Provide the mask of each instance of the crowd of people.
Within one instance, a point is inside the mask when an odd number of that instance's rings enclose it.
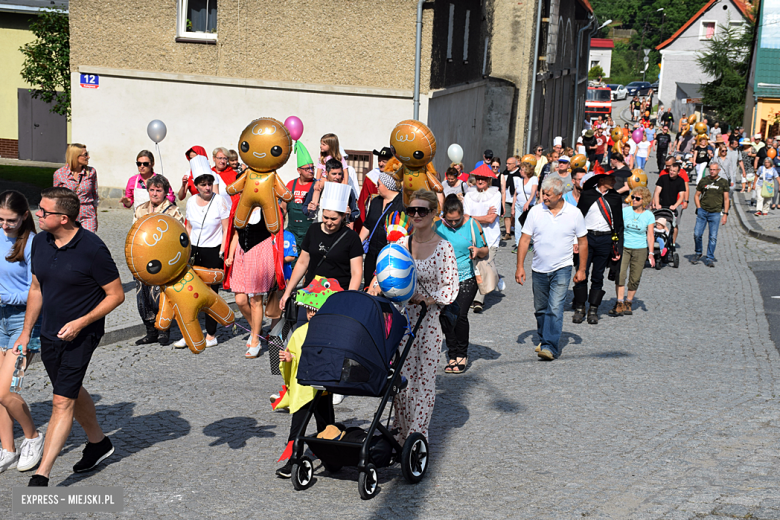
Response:
[[[434,400],[438,356],[446,345],[446,374],[464,374],[469,368],[469,312],[484,313],[486,295],[506,286],[495,264],[500,247],[512,247],[517,256],[515,281],[526,283],[525,260],[531,250],[532,289],[539,342],[534,349],[543,361],[560,358],[564,300],[573,279],[573,323],[599,324],[606,275],[615,285],[616,302],[608,316],[630,316],[646,263],[670,262],[678,240],[680,218],[692,198],[696,208],[693,262],[714,266],[718,227],[726,223],[736,184],[757,194],[757,216],[777,207],[777,190],[765,189],[778,181],[773,140],[723,133],[716,124],[694,142],[690,131],[671,136],[674,117],[662,109],[656,122],[637,116],[642,140],[611,141],[612,118],[598,119],[570,148],[557,136],[550,151],[536,145],[530,155],[499,158],[489,149],[471,171],[455,162],[444,172],[443,195],[418,189],[405,205],[395,159],[389,146],[374,151],[377,166],[365,174],[362,185],[334,133],[324,135],[314,159],[300,141],[295,146],[297,177],[285,185],[292,197],[277,206],[286,228],[274,234],[264,225],[269,216],[255,207],[242,229],[233,225],[240,192],[230,196],[228,189],[246,171],[235,151],[217,146],[209,157],[202,146],[193,146],[184,153],[190,171],[183,176],[178,190],[154,170],[155,156],[146,149],[136,155],[137,172],[129,178],[121,203],[132,212],[132,223],[151,214],[165,214],[185,225],[193,265],[225,271],[221,289],[232,291],[248,327],[245,358],[256,359],[269,332],[263,329],[264,317],[294,321],[297,336],[280,355],[280,367],[290,388],[307,325],[319,307],[304,297],[307,289],[325,281],[334,290],[361,290],[380,296],[376,265],[382,249],[392,242],[403,245],[415,261],[418,287],[406,306],[412,323],[424,305],[429,308],[403,371],[409,386],[394,397],[399,442],[415,431],[427,436]],[[89,440],[74,471],[90,471],[114,451],[97,422],[93,401],[82,383],[91,357],[103,334],[105,317],[125,299],[114,260],[97,234],[97,175],[84,144],[70,144],[66,153],[66,165],[55,172],[52,187],[44,190],[37,213],[39,234],[26,198],[14,190],[0,194],[0,222],[3,230],[0,295],[3,329],[0,333],[0,472],[15,466],[22,472],[38,467],[29,485],[44,486],[75,418],[83,426]],[[8,391],[17,355],[41,355],[54,392],[52,415],[45,441],[20,394]],[[136,280],[137,309],[147,332],[136,345],[171,344],[169,331],[155,328],[161,289]],[[628,184],[633,168],[645,169],[651,150],[656,152],[660,176],[653,189]],[[332,407],[344,397],[335,395],[318,411],[318,431],[332,421]],[[205,316],[206,348],[218,345],[218,322]],[[25,438],[19,450],[14,449],[13,420],[21,425]],[[442,308],[456,308],[452,323],[439,319]],[[655,218],[654,210],[670,210],[671,218]],[[308,401],[294,398],[293,415]],[[702,234],[710,226],[706,254]],[[289,478],[288,463],[276,473]],[[172,345],[184,349],[184,338]],[[271,396],[278,408],[282,396]]]

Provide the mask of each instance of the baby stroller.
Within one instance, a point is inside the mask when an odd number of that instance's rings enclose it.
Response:
[[[679,255],[675,250],[675,246],[673,238],[673,233],[676,226],[676,212],[668,208],[664,208],[653,211],[657,223],[661,217],[665,220],[666,233],[668,238],[666,241],[666,255],[662,255],[657,243],[654,240],[654,249],[652,254],[655,256],[655,266],[656,270],[660,270],[663,264],[671,264],[675,268],[679,268]]]
[[[421,433],[412,433],[402,447],[395,439],[389,428],[381,423],[381,416],[391,398],[406,387],[408,381],[399,374],[411,347],[415,336],[427,311],[424,307],[402,351],[397,348],[407,330],[407,321],[389,300],[362,292],[350,290],[333,294],[310,321],[306,339],[302,346],[297,377],[300,384],[311,386],[318,390],[308,409],[305,420],[293,443],[291,481],[296,490],[308,489],[313,483],[313,462],[304,452],[304,443],[320,460],[327,471],[335,472],[346,466],[357,467],[359,492],[362,499],[372,499],[378,491],[377,468],[391,465],[400,460],[404,478],[411,483],[418,483],[424,476],[428,466],[428,442]],[[324,390],[344,395],[380,397],[381,401],[368,430],[349,429],[340,441],[305,436],[306,429]]]

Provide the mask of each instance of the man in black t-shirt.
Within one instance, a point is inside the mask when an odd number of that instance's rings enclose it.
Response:
[[[665,112],[663,114],[660,119],[661,119],[662,124],[671,128],[672,128],[674,123],[674,117],[672,113],[670,108],[667,108]]]
[[[676,244],[679,228],[679,226],[682,210],[687,204],[685,199],[687,188],[687,184],[679,175],[680,165],[675,163],[668,166],[668,175],[660,176],[657,181],[653,197],[653,208],[657,209],[664,208],[668,208],[672,210],[677,217],[677,224],[674,230],[673,239]]]
[[[625,160],[624,156],[620,153],[613,153],[610,162],[612,168],[612,172],[615,176],[616,181],[614,188],[621,195],[627,194],[630,190],[627,181],[632,175],[631,171],[624,162]]]
[[[585,132],[582,143],[585,148],[586,152],[590,165],[591,172],[595,166],[596,151],[598,144],[595,135],[594,131],[591,129]]]
[[[657,149],[657,164],[659,172],[662,170],[667,156],[672,138],[669,132],[669,126],[664,123],[662,131],[655,136],[655,138]]]
[[[14,350],[20,349],[26,354],[33,326],[41,316],[41,358],[51,381],[53,390],[52,411],[40,465],[29,481],[29,486],[48,486],[49,474],[69,435],[74,417],[85,431],[88,440],[81,459],[73,468],[74,472],[90,471],[114,451],[111,441],[104,434],[98,423],[93,400],[82,384],[92,355],[104,333],[105,316],[124,301],[124,293],[116,266],[105,244],[94,233],[84,230],[76,221],[80,207],[79,199],[74,192],[65,188],[55,187],[42,190],[37,218],[42,231],[33,240],[31,251],[31,280],[23,332],[15,343]]]

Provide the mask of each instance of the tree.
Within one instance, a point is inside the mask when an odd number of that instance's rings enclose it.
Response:
[[[604,72],[601,66],[597,64],[589,70],[588,74],[588,78],[589,80],[593,80],[604,77]]]
[[[35,21],[30,23],[30,29],[37,39],[21,47],[20,50],[25,57],[21,72],[22,78],[33,87],[32,98],[40,98],[47,103],[53,103],[52,112],[71,118],[71,87],[69,53],[69,17],[60,6],[40,12]]]
[[[703,71],[714,79],[701,87],[703,105],[712,109],[720,119],[733,126],[738,126],[742,123],[745,107],[745,93],[750,66],[754,27],[752,23],[747,22],[739,27],[721,26],[717,35],[708,41],[707,50],[700,55],[697,60]]]

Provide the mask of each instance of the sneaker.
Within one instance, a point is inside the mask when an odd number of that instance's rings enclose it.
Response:
[[[483,304],[478,302],[475,302],[473,305],[473,312],[477,314],[481,314],[483,311]]]
[[[97,443],[87,443],[83,451],[83,454],[81,460],[73,466],[73,471],[77,473],[91,470],[114,452],[114,448],[109,438],[105,435],[104,439]]]
[[[206,339],[206,347],[213,347],[218,345],[218,341],[216,337],[212,340]]]
[[[623,305],[623,315],[631,315],[633,314],[632,309],[632,301],[628,300],[626,300]]]
[[[544,360],[550,361],[554,360],[554,357],[550,350],[546,349],[542,349],[537,353],[538,357]]]
[[[341,394],[335,394],[334,392],[333,397],[333,405],[337,405],[341,404],[344,400],[346,396],[345,396]]]
[[[518,247],[516,246],[514,246],[512,250],[512,254],[517,254],[518,252]]]
[[[538,353],[539,352],[541,351],[541,344],[540,344],[535,347],[534,352]]]
[[[42,476],[43,475],[34,474],[30,479],[28,483],[28,487],[48,487],[49,478]]]
[[[715,266],[714,262],[710,260],[704,260],[703,262],[707,267],[714,268]]]
[[[624,312],[624,302],[620,301],[619,301],[614,305],[616,306],[612,309],[608,311],[608,315],[615,317],[623,316]]]
[[[269,396],[270,402],[272,404],[277,401],[280,397],[279,393],[274,393]]]
[[[44,435],[38,432],[38,437],[31,439],[24,439],[21,445],[19,459],[17,469],[20,471],[27,471],[35,467],[41,461],[44,444]]]
[[[282,467],[276,470],[276,475],[281,478],[285,478],[287,479],[291,478],[292,468],[292,463],[289,459],[286,464]]]
[[[505,290],[506,286],[506,284],[503,277],[500,277],[498,282],[497,285],[497,289],[502,292]]]
[[[173,344],[174,348],[181,349],[185,348],[187,347],[186,340],[183,338],[177,341]]]
[[[694,254],[693,258],[691,259],[691,263],[694,265],[698,264],[703,255],[696,253],[698,254]]]
[[[11,452],[3,449],[0,453],[0,473],[6,470],[17,466],[19,456],[17,452]]]

